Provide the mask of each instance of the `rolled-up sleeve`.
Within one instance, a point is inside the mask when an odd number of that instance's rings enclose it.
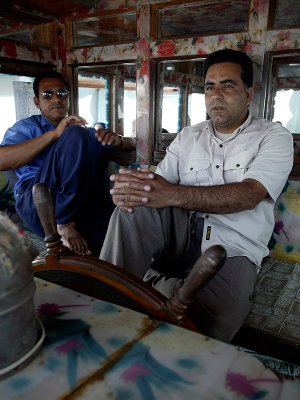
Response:
[[[180,138],[180,134],[177,136],[166,150],[166,154],[163,160],[159,164],[156,169],[156,173],[162,176],[171,183],[175,184],[179,182],[180,177],[179,176],[179,158]]]
[[[244,174],[243,179],[252,178],[262,183],[275,203],[282,190],[293,165],[293,139],[292,135],[289,131],[277,124],[265,137],[260,144],[258,153],[248,169]]]

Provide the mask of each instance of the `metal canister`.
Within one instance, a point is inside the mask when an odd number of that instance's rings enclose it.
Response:
[[[6,215],[0,212],[0,370],[14,363],[25,355],[34,345],[37,339],[37,327],[35,317],[34,302],[33,298],[35,290],[31,262],[38,253],[36,249],[29,241],[10,220]]]

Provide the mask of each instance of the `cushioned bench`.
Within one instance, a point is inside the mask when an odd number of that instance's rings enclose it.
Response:
[[[282,261],[268,256],[264,261],[257,281],[251,310],[243,326],[234,339],[234,343],[241,346],[255,351],[261,354],[264,354],[300,365],[300,264],[291,262]]]
[[[300,365],[300,181],[289,180],[275,205],[275,228],[269,244],[270,256],[264,259],[259,273],[252,304],[251,310],[243,326],[234,339],[235,343],[254,350],[260,353],[265,354],[295,363]]]

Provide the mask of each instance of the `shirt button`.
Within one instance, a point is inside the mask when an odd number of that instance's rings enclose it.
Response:
[[[205,218],[208,219],[209,217],[209,215],[205,215]]]
[[[220,166],[218,165],[216,165],[217,170]]]
[[[190,170],[193,170],[193,167],[190,167]]]
[[[236,167],[240,167],[240,166],[239,162],[237,165],[236,163]]]
[[[220,144],[219,147],[222,148],[223,146],[223,144]]]

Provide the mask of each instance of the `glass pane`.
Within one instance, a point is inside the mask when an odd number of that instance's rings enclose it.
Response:
[[[286,55],[274,58],[272,66],[272,74],[270,83],[269,96],[267,104],[270,104],[270,113],[267,117],[274,121],[279,121],[281,124],[289,129],[291,133],[298,134],[300,133],[300,111],[299,107],[300,95],[300,56],[295,54]]]
[[[180,105],[181,91],[180,87],[168,85],[163,87],[162,115],[162,133],[174,133],[179,131],[180,123]]]
[[[271,73],[269,79],[265,80],[263,89],[266,96],[264,103],[264,116],[269,120],[276,121],[280,123],[290,131],[294,136],[294,167],[292,171],[292,176],[299,176],[299,166],[295,166],[300,164],[300,110],[299,106],[300,102],[300,53],[296,51],[290,53],[274,54],[270,53],[266,59],[264,68],[268,68]]]
[[[201,93],[191,93],[190,95],[189,93],[188,104],[188,113],[190,121],[190,125],[193,125],[201,122],[205,120],[206,120],[205,94]]]
[[[136,19],[135,11],[130,13],[123,13],[123,14],[101,17],[97,16],[75,21],[73,22],[74,40],[73,47],[90,46],[97,46],[105,44],[120,43],[132,42],[137,38]]]
[[[10,127],[17,121],[35,114],[40,114],[40,112],[35,106],[33,101],[34,93],[32,87],[33,78],[31,77],[12,75],[4,74],[0,74],[0,109],[5,111],[5,117],[0,118],[0,142],[1,142],[6,131]]]
[[[129,64],[124,64],[82,66],[78,68],[79,98],[79,114],[89,122],[89,126],[94,126],[95,122],[99,122],[119,134],[127,136],[135,136],[136,106],[136,68],[135,64]]]
[[[32,32],[31,28],[26,29],[28,30],[20,30],[20,32],[16,31],[12,32],[9,32],[1,35],[2,37],[0,38],[5,38],[5,39],[19,42],[28,44],[32,44]],[[1,20],[0,18],[0,22],[1,24]]]
[[[0,25],[1,39],[5,39],[28,44],[41,45],[52,48],[54,45],[55,36],[51,33],[55,31],[51,29],[51,21],[55,20],[55,17],[43,16],[36,13],[23,12],[22,10],[14,9],[9,10],[7,4],[4,10],[0,10],[4,13],[0,17]],[[46,38],[42,38],[41,32],[45,37],[46,31],[52,43],[49,46],[49,43],[45,44]],[[9,17],[3,16],[8,12]]]
[[[242,31],[247,29],[249,4],[249,0],[221,0],[219,1],[211,0],[201,1],[194,4],[190,4],[169,6],[167,5],[158,10],[158,30],[157,35],[162,38],[174,36],[196,36],[200,34],[207,34],[215,32],[229,32]],[[216,22],[216,15],[217,17],[217,25]]]
[[[129,136],[136,137],[136,83],[131,81],[126,81],[125,79],[124,86],[124,136]]]
[[[276,3],[274,22],[273,27],[278,28],[283,28],[296,26],[300,26],[300,4],[299,0],[277,0]]]
[[[109,108],[108,99],[108,78],[104,76],[100,77],[93,77],[80,75],[78,76],[79,88],[79,96],[78,100],[79,108],[79,115],[86,119],[88,122],[88,126],[92,127],[98,122],[102,123],[106,128],[108,125],[108,112]]]
[[[300,133],[300,106],[299,108],[300,100],[300,90],[289,89],[287,90],[280,90],[276,92],[274,100],[274,110],[273,121],[278,121],[284,126],[289,129],[291,133]]]

